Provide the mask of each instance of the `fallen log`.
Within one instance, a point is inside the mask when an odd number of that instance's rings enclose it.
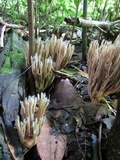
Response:
[[[114,22],[106,21],[102,21],[90,20],[86,20],[81,18],[77,18],[77,20],[74,18],[65,18],[66,23],[71,24],[69,25],[73,25],[75,20],[76,20],[76,26],[80,27],[93,28],[98,28],[102,30],[102,29],[106,29],[109,30],[114,26],[119,23],[120,23],[120,20],[112,21]]]

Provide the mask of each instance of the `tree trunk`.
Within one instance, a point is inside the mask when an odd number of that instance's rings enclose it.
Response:
[[[112,129],[108,138],[107,149],[106,156],[106,160],[120,160],[120,99],[119,101],[117,113],[116,119]]]
[[[82,48],[83,46],[83,50],[81,51],[83,51],[82,56],[82,60],[85,61],[86,61],[87,57],[87,29],[88,28],[84,27],[82,29],[82,42],[83,40],[82,44],[83,42]],[[87,0],[82,1],[84,2],[83,7],[83,18],[86,19],[87,17]]]
[[[34,21],[33,6],[33,0],[27,0],[28,6],[28,19],[29,33],[29,55],[28,59],[29,57],[28,62],[28,66],[31,66],[31,57],[34,53]],[[29,92],[28,90],[29,94],[30,95],[34,95],[35,93],[35,89],[34,78],[32,74],[31,67],[29,70],[29,83],[28,81],[29,88]]]

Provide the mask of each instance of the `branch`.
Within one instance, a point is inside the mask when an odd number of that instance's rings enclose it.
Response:
[[[24,26],[21,25],[11,24],[6,23],[2,18],[1,16],[0,18],[0,22],[1,24],[6,26],[8,28],[21,29],[25,28],[24,27]]]
[[[4,46],[4,39],[3,41],[4,37],[4,33],[6,28],[6,25],[0,25],[0,48],[3,48]]]
[[[49,14],[51,14],[55,12],[60,9],[61,6],[59,6],[59,7],[51,9],[48,13]],[[42,13],[42,16],[41,14],[40,18],[44,18],[46,15],[46,13]]]
[[[102,21],[88,20],[83,19],[79,18],[77,18],[77,21],[76,26],[81,27],[94,28],[92,27],[99,28],[110,30],[112,26],[113,27],[115,24],[120,23],[120,20],[114,21],[113,22],[107,21]],[[69,24],[73,25],[75,20],[74,18],[65,18],[65,21]]]

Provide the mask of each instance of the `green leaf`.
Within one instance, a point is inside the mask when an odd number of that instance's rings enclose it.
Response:
[[[72,68],[74,69],[68,68],[70,69],[61,69],[61,72],[63,72],[71,75],[76,74],[80,71],[76,68]]]
[[[74,0],[74,3],[76,7],[81,3],[81,0]]]

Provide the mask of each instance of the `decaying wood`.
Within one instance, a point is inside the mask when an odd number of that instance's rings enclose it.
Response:
[[[13,24],[6,23],[2,18],[1,16],[0,18],[0,23],[4,25],[8,28],[21,29],[25,28],[23,27],[25,26]]]
[[[1,25],[0,28],[0,47],[3,48],[4,47],[4,43],[3,38],[4,40],[4,34],[6,26],[7,25]]]
[[[114,21],[113,22],[107,21],[100,21],[90,20],[86,20],[81,18],[77,18],[77,21],[76,26],[81,27],[93,28],[94,26],[94,28],[105,29],[109,30],[115,25],[119,23],[120,23],[120,20]],[[74,18],[65,18],[65,21],[69,24],[73,25],[75,20]]]

